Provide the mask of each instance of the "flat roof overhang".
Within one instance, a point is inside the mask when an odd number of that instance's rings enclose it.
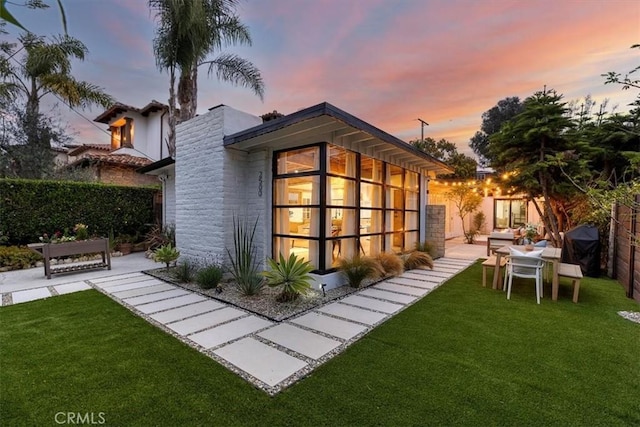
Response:
[[[135,171],[138,173],[159,176],[173,171],[175,167],[175,158],[167,157],[140,168]]]
[[[225,137],[223,146],[248,152],[269,147],[275,150],[291,148],[324,141],[399,165],[412,167],[426,174],[450,174],[454,171],[444,163],[374,126],[328,103],[325,102]]]

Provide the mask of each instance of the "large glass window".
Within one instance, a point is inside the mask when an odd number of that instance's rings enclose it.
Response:
[[[295,254],[311,262],[318,270],[327,270],[335,267],[340,258],[360,254],[372,256],[384,251],[400,253],[412,249],[419,238],[419,174],[331,144],[318,145],[275,153],[274,158],[273,221],[273,256]]]
[[[133,118],[123,117],[112,123],[110,127],[111,133],[111,148],[114,150],[121,148],[133,148],[134,126]]]
[[[299,173],[319,170],[319,147],[312,147],[293,150],[285,152],[279,153],[277,157],[277,174],[295,174]]]
[[[517,228],[525,224],[526,224],[526,201],[521,199],[498,199],[494,201],[494,220],[495,228],[501,229],[506,228]]]

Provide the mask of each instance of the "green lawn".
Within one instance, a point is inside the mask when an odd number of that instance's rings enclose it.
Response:
[[[516,285],[510,302],[502,292],[480,287],[481,267],[476,264],[380,327],[298,383],[273,398],[258,390],[220,365],[139,318],[96,291],[87,291],[0,309],[0,425],[55,426],[57,412],[94,413],[95,421],[105,420],[107,425],[129,426],[256,425],[333,425],[439,425],[548,425],[623,426],[640,425],[640,326],[616,315],[619,310],[640,311],[638,304],[625,298],[621,285],[605,279],[584,279],[579,304],[572,304],[570,286],[563,282],[558,303],[551,302],[549,286],[541,305],[536,305],[532,285],[525,282]]]

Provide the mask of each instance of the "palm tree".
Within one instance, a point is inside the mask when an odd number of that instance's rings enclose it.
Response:
[[[0,57],[0,74],[4,80],[0,83],[0,92],[5,98],[10,100],[19,97],[26,97],[26,118],[34,122],[40,115],[40,99],[49,94],[54,94],[63,100],[71,107],[79,107],[83,108],[97,104],[106,108],[113,103],[113,98],[107,94],[99,87],[88,82],[76,80],[71,74],[71,59],[78,59],[83,60],[88,50],[81,41],[68,36],[55,37],[53,42],[47,43],[44,38],[27,32],[19,38],[25,53],[21,62],[14,59],[16,52],[10,52],[9,56]]]
[[[215,72],[218,79],[251,88],[262,100],[264,92],[264,85],[259,70],[250,62],[234,54],[222,54],[212,60],[208,59],[209,55],[227,45],[242,44],[251,45],[251,38],[247,27],[243,25],[235,14],[236,0],[149,0],[149,6],[155,13],[158,24],[154,41],[154,51],[158,68],[169,72],[170,77],[169,100],[169,149],[172,154],[175,148],[176,96],[180,107],[180,122],[195,117],[197,106],[197,89],[198,67],[208,64],[208,74]],[[179,71],[177,96],[175,90],[176,71]]]

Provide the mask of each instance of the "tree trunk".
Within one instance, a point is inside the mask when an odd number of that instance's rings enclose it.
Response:
[[[181,70],[178,86],[178,101],[180,105],[180,122],[186,121],[194,117],[194,113],[192,111],[192,94],[193,86],[191,70]]]
[[[197,64],[195,64],[193,69],[192,78],[192,88],[191,107],[192,117],[196,116],[197,110],[197,106],[198,84],[198,69]]]

